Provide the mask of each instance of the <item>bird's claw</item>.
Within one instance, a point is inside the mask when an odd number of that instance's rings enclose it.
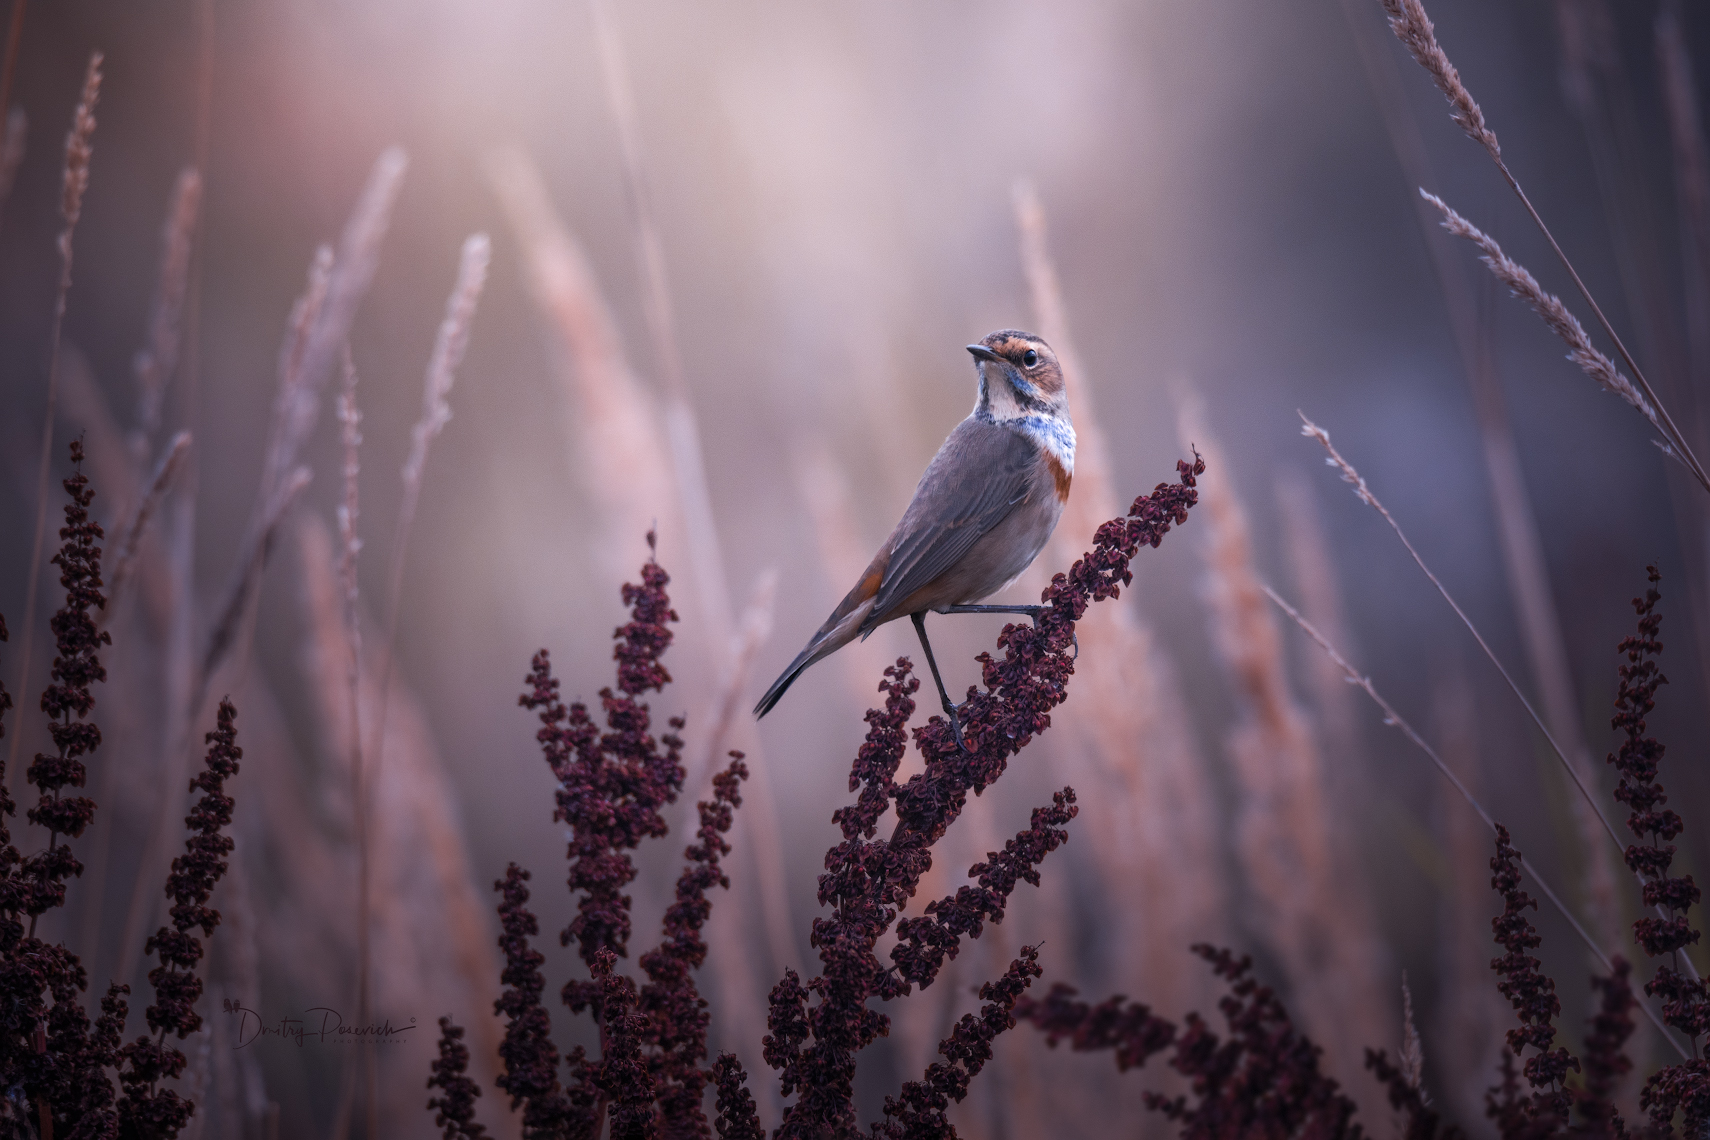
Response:
[[[1051,607],[1044,605],[1029,607],[1027,611],[1035,629],[1040,629],[1041,617]],[[1073,649],[1072,660],[1078,660],[1079,649],[1078,638],[1078,633],[1071,628],[1071,634]]]
[[[963,739],[959,722],[958,706],[945,702],[943,707],[953,731],[953,736],[959,749],[965,754],[972,755],[973,751],[968,747]]]

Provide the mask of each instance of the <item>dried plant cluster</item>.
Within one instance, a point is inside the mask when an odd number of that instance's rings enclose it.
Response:
[[[107,679],[97,651],[112,639],[96,627],[93,613],[106,607],[101,574],[101,528],[88,514],[94,496],[82,471],[83,445],[74,441],[69,451],[74,473],[63,482],[69,498],[57,556],[66,601],[49,622],[57,643],[52,678],[39,703],[58,754],[37,754],[26,775],[41,796],[25,817],[46,835],[46,849],[24,856],[5,821],[17,812],[11,796],[0,789],[0,979],[5,991],[4,1023],[0,1027],[0,1119],[10,1123],[10,1134],[83,1137],[177,1137],[196,1107],[161,1081],[181,1077],[188,1059],[167,1037],[183,1039],[199,1029],[201,941],[191,931],[211,935],[222,915],[207,904],[233,847],[227,828],[234,804],[222,784],[238,770],[234,706],[222,700],[218,728],[209,734],[205,767],[189,787],[205,793],[185,821],[191,832],[183,855],[173,860],[165,891],[172,900],[172,923],[148,939],[146,953],[158,954],[161,965],[148,975],[158,1000],[145,1011],[150,1035],[123,1044],[130,986],[111,983],[93,1023],[82,1005],[89,975],[77,953],[61,942],[49,943],[34,935],[39,917],[66,903],[66,880],[84,872],[68,841],[82,838],[97,817],[93,798],[63,793],[87,785],[86,761],[102,742],[92,686]],[[0,689],[0,716],[11,707],[11,697]]]
[[[555,818],[571,827],[569,880],[578,911],[560,941],[575,944],[590,977],[565,983],[560,997],[572,1013],[588,1013],[600,1027],[600,1057],[573,1050],[562,1081],[542,995],[541,955],[529,945],[539,925],[527,908],[529,872],[512,864],[498,889],[507,989],[494,1008],[506,1018],[505,1072],[496,1083],[521,1111],[526,1136],[550,1137],[624,1137],[764,1137],[741,1063],[727,1053],[707,1068],[707,1018],[691,972],[709,953],[699,931],[711,908],[707,888],[730,883],[719,865],[746,766],[737,752],[700,808],[700,829],[666,918],[661,945],[639,959],[648,981],[638,984],[613,968],[628,951],[631,897],[621,892],[637,873],[629,851],[667,831],[661,812],[683,789],[681,717],[656,739],[649,708],[635,698],[671,680],[658,658],[672,640],[666,572],[652,559],[642,567],[642,583],[622,589],[633,620],[616,631],[617,689],[602,689],[603,734],[582,703],[564,704],[545,649],[536,655],[521,702],[542,721],[537,736],[559,785]],[[851,769],[849,788],[857,800],[832,815],[844,838],[827,852],[818,901],[831,912],[812,923],[823,972],[808,981],[789,969],[769,994],[764,1056],[790,1103],[774,1135],[782,1137],[850,1136],[859,1132],[853,1088],[859,1054],[888,1032],[891,1019],[868,1003],[897,1001],[932,985],[968,941],[1003,919],[1011,894],[1023,882],[1039,885],[1039,863],[1069,837],[1065,827],[1079,812],[1072,787],[1033,812],[1029,826],[967,872],[976,884],[929,902],[919,917],[899,918],[933,863],[932,851],[976,794],[996,783],[1017,753],[1048,728],[1073,671],[1075,627],[1093,601],[1119,597],[1135,555],[1187,519],[1205,463],[1178,463],[1179,480],[1135,501],[1127,515],[1100,525],[1092,548],[1043,592],[1044,611],[1033,626],[1007,626],[997,642],[1003,658],[981,653],[983,688],[971,689],[962,713],[962,747],[944,718],[934,717],[912,733],[926,770],[899,783],[919,681],[906,657],[884,671],[885,707],[867,711],[868,732]],[[874,1134],[898,1139],[955,1135],[946,1114],[993,1055],[993,1038],[1015,1025],[1015,1005],[1043,970],[1036,947],[1025,946],[1000,977],[980,986],[981,1010],[958,1020],[924,1074],[887,1099]],[[471,1109],[479,1088],[464,1074],[463,1029],[445,1020],[429,1105],[448,1138],[485,1135]],[[716,1120],[709,1125],[701,1103],[708,1084],[716,1089]],[[888,965],[878,957],[879,941],[895,929]],[[888,839],[879,839],[880,821],[890,811],[897,821]]]
[[[842,1137],[859,1135],[852,1092],[859,1054],[887,1032],[891,1018],[868,1003],[895,1002],[931,985],[964,944],[1003,919],[1009,896],[1064,839],[1078,808],[1067,787],[1003,848],[967,872],[978,883],[927,904],[922,917],[897,920],[970,792],[991,786],[1063,698],[1075,622],[1093,599],[1117,596],[1139,544],[1155,544],[1195,501],[1199,460],[1100,529],[1093,549],[1044,593],[1050,609],[1037,628],[1006,627],[1001,663],[982,653],[987,689],[970,693],[972,756],[959,749],[941,718],[913,730],[927,769],[902,785],[895,780],[919,683],[905,658],[887,670],[848,784],[858,799],[833,814],[845,838],[827,852],[812,937],[824,972],[806,983],[791,969],[770,993],[765,1057],[790,1103],[775,1131],[762,1127],[741,1062],[727,1053],[706,1067],[708,1018],[691,973],[709,954],[699,932],[712,906],[705,891],[730,883],[719,864],[745,768],[739,753],[715,780],[658,946],[639,960],[648,980],[639,984],[614,970],[631,937],[629,885],[637,871],[627,852],[667,831],[659,811],[682,791],[680,717],[655,740],[648,707],[634,698],[671,680],[658,658],[671,641],[667,574],[650,559],[640,585],[623,587],[633,620],[617,630],[618,691],[603,689],[604,734],[581,703],[564,706],[545,650],[537,654],[521,704],[539,713],[539,739],[559,784],[556,819],[571,825],[569,882],[578,912],[560,941],[576,943],[590,978],[564,984],[561,1001],[600,1025],[600,1057],[575,1048],[562,1079],[545,1006],[526,871],[513,864],[499,883],[505,992],[494,1009],[506,1018],[505,1073],[498,1080],[531,1137]],[[1252,958],[1201,943],[1193,948],[1224,984],[1222,1037],[1196,1012],[1178,1024],[1120,995],[1090,1005],[1060,981],[1041,999],[1025,992],[1044,972],[1037,947],[1025,946],[1001,976],[979,986],[980,1010],[958,1020],[924,1074],[887,1099],[871,1134],[901,1140],[956,1136],[947,1114],[992,1057],[995,1037],[1022,1021],[1077,1052],[1111,1051],[1121,1072],[1163,1055],[1190,1093],[1146,1092],[1143,1103],[1189,1138],[1309,1135],[1353,1140],[1366,1134],[1354,1102],[1322,1068],[1323,1049],[1298,1028],[1275,991],[1254,978]],[[1485,1109],[1504,1140],[1568,1136],[1698,1136],[1710,1122],[1710,1073],[1697,1042],[1710,1026],[1710,996],[1703,982],[1663,961],[1643,991],[1663,1000],[1663,1021],[1688,1035],[1691,1055],[1648,1076],[1639,1099],[1648,1119],[1629,1127],[1616,1105],[1637,1003],[1623,957],[1591,982],[1601,998],[1578,1055],[1558,1041],[1556,984],[1532,953],[1542,940],[1525,912],[1536,908],[1507,828],[1498,823],[1490,884],[1505,906],[1493,921],[1495,986],[1518,1015]],[[1645,731],[1660,683],[1656,568],[1628,639],[1612,725],[1627,738],[1609,761],[1622,775],[1616,796],[1633,809],[1628,864],[1646,879],[1645,901],[1666,913],[1634,922],[1635,940],[1652,956],[1673,956],[1700,936],[1685,914],[1701,897],[1690,877],[1670,877],[1671,841],[1683,828],[1657,778],[1663,747]],[[1401,1055],[1367,1047],[1365,1063],[1413,1140],[1464,1136],[1429,1101],[1410,1003]],[[481,1136],[463,1029],[444,1018],[429,1104],[446,1140]],[[880,937],[895,926],[889,966],[875,954]],[[893,807],[898,821],[889,839],[878,840],[880,818]],[[702,1102],[710,1085],[716,1114],[709,1123]]]

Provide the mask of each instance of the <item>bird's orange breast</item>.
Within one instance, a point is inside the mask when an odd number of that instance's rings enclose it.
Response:
[[[1059,503],[1066,503],[1070,490],[1072,475],[1055,455],[1048,450],[1043,452],[1046,461],[1051,471]]]

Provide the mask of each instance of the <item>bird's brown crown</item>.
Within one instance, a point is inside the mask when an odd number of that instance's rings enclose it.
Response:
[[[1033,334],[1017,330],[999,330],[984,337],[979,343],[1010,363],[1046,397],[1054,397],[1064,390],[1065,383],[1059,362],[1053,351],[1043,339]],[[1034,354],[1032,362],[1028,363],[1028,353]]]

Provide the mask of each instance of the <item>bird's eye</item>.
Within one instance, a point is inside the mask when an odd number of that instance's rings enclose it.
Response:
[[[1024,365],[1029,368],[1033,367],[1038,363],[1039,359],[1038,354],[1033,350],[1029,349],[1023,354],[1022,361]]]

